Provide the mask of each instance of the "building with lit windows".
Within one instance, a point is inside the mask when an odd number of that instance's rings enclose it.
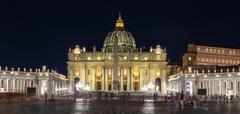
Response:
[[[18,68],[14,70],[14,68],[8,69],[8,67],[4,68],[0,67],[0,93],[15,93],[30,94],[39,96],[48,94],[48,97],[51,97],[51,95],[60,95],[67,94],[67,90],[68,86],[66,76],[56,72],[57,71],[46,69],[46,66],[43,66],[42,69],[35,69],[35,71],[34,72],[31,68],[28,70],[25,68],[22,69]]]
[[[185,53],[182,59],[183,65],[184,70],[185,68],[186,70],[188,66],[194,67],[197,66],[215,65],[220,66],[229,66],[236,65],[240,64],[240,49],[236,49],[219,47],[208,46],[192,44],[189,44],[188,46],[187,53]]]
[[[185,53],[182,59],[182,71],[176,74],[169,76],[168,81],[168,90],[173,92],[177,92],[184,91],[191,93],[189,94],[197,93],[198,89],[206,89],[206,95],[210,96],[215,95],[221,96],[228,95],[240,96],[240,68],[239,64],[240,58],[240,49],[224,48],[220,47],[206,46],[201,45],[189,44],[187,53]]]
[[[126,30],[123,20],[120,15],[116,22],[114,30],[108,33],[103,44],[103,47],[99,50],[94,47],[92,50],[88,50],[84,47],[77,45],[73,48],[69,49],[67,65],[68,73],[68,78],[70,82],[70,86],[69,91],[73,94],[75,86],[77,90],[100,91],[110,92],[113,91],[113,74],[114,58],[113,54],[114,48],[114,39],[117,39],[118,57],[118,88],[119,92],[131,92],[144,91],[153,92],[166,93],[167,83],[167,74],[168,69],[167,64],[167,53],[165,48],[163,48],[159,45],[152,47],[148,50],[146,50],[140,47],[138,49],[136,44],[135,39],[131,33]],[[76,80],[79,80],[79,82],[75,83]]]

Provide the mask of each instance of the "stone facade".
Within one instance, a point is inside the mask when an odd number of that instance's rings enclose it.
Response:
[[[69,48],[68,59],[68,78],[70,81],[70,88],[69,90],[72,94],[77,84],[81,84],[80,89],[84,90],[93,91],[104,91],[109,92],[113,91],[113,74],[114,58],[113,49],[114,39],[117,39],[118,51],[118,79],[119,84],[118,88],[120,92],[128,92],[147,91],[163,93],[166,93],[167,81],[167,53],[165,49],[158,45],[154,48],[150,47],[149,51],[142,48],[136,48],[135,40],[132,34],[125,29],[123,21],[120,15],[117,21],[116,20],[116,25],[114,30],[109,33],[105,39],[103,47],[99,52],[94,46],[92,51],[86,50],[86,47],[81,47],[77,45],[73,48]],[[76,79],[80,82],[76,83]]]
[[[190,44],[189,43],[187,52],[185,53],[182,60],[184,69],[187,69],[188,66],[193,66],[193,67],[198,65],[210,65],[225,66],[229,66],[236,65],[240,64],[240,49],[236,49],[219,47],[208,46],[200,45]]]
[[[48,98],[49,97],[52,95],[60,95],[67,94],[67,90],[68,86],[66,76],[63,75],[58,73],[57,72],[52,70],[52,71],[47,70],[45,66],[44,65],[42,69],[37,69],[34,71],[31,70],[33,69],[29,69],[29,71],[25,70],[27,69],[25,68],[21,70],[19,68],[16,70],[15,71],[12,67],[10,71],[6,66],[3,70],[0,66],[0,92],[5,93],[5,92],[16,93],[21,93],[26,94],[29,88],[31,88],[35,89],[35,92],[33,92],[33,95],[37,95],[38,96],[46,94],[48,94]]]
[[[233,66],[229,67],[219,67],[212,69],[206,69],[206,67],[202,67],[202,70],[201,68],[195,72],[188,72],[184,73],[182,72],[178,74],[172,75],[170,76],[168,80],[169,82],[168,86],[168,90],[171,92],[179,92],[183,91],[187,92],[191,94],[196,94],[198,89],[206,89],[206,95],[209,96],[228,96],[232,95],[236,96],[240,96],[240,66]]]

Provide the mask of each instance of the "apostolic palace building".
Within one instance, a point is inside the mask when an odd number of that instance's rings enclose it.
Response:
[[[12,67],[10,71],[7,67],[0,67],[0,92],[7,92],[30,93],[37,95],[49,94],[50,95],[76,94],[76,92],[117,92],[144,92],[151,93],[156,92],[160,95],[166,95],[167,93],[174,92],[174,93],[184,91],[190,94],[198,94],[210,96],[217,95],[223,96],[228,95],[240,96],[240,49],[227,48],[201,45],[191,44],[188,45],[187,51],[183,56],[180,64],[173,63],[168,61],[166,48],[163,48],[159,45],[154,46],[147,49],[141,47],[137,47],[134,36],[128,31],[127,31],[123,20],[120,14],[113,29],[106,36],[101,49],[94,47],[91,49],[86,49],[85,47],[77,45],[73,48],[69,48],[67,64],[67,76],[60,74],[53,70],[48,70],[44,65],[42,69],[29,70],[17,68],[17,70]]]
[[[221,96],[228,95],[240,96],[240,65],[239,67],[240,61],[240,49],[224,48],[220,47],[206,46],[201,45],[189,44],[187,53],[184,54],[182,62],[182,71],[177,74],[170,76],[168,80],[169,82],[168,86],[168,90],[174,92],[185,91],[191,94],[196,93],[198,89],[202,89],[206,90],[206,95],[210,96],[214,96],[216,95]]]

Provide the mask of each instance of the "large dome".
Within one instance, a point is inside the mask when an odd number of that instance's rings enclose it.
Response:
[[[119,17],[117,21],[116,22],[115,30],[114,30],[109,33],[108,34],[106,38],[105,37],[104,45],[104,49],[108,52],[113,50],[114,40],[116,38],[118,39],[117,44],[118,42],[119,51],[123,52],[127,52],[132,51],[136,48],[135,40],[132,34],[126,30],[125,31],[123,20],[122,21],[120,14]]]

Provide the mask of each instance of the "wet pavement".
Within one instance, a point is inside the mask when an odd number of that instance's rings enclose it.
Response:
[[[24,103],[0,103],[0,114],[240,114],[240,103],[233,103],[213,102],[203,103],[198,109],[194,109],[190,106],[186,106],[183,111],[174,111],[176,107],[172,107],[170,103],[168,102],[160,102],[156,103],[152,102],[132,101],[108,101],[104,100],[100,101],[87,101],[83,100],[85,101],[79,101],[75,103],[73,102],[46,102]]]

